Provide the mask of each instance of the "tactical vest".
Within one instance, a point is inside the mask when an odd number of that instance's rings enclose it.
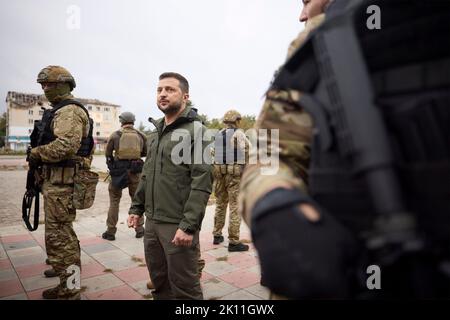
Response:
[[[76,105],[83,109],[88,117],[89,121],[89,132],[87,137],[82,137],[81,144],[79,149],[76,154],[77,156],[86,157],[90,156],[94,146],[93,131],[93,120],[89,116],[89,114],[85,107],[79,101],[75,100],[65,100],[55,105],[52,109],[45,109],[44,113],[40,121],[35,121],[34,127],[33,131],[30,136],[31,147],[34,148],[38,146],[45,145],[49,144],[56,139],[51,125],[55,115],[56,111],[66,106],[71,104]]]
[[[233,141],[233,136],[237,129],[235,128],[228,128],[220,131],[216,134],[215,140],[215,144],[214,155],[216,164],[234,164],[238,163],[240,164],[244,164],[245,158],[244,150],[240,150],[237,143],[236,139]]]
[[[120,137],[118,149],[116,152],[116,155],[119,160],[133,160],[140,159],[143,145],[143,139],[139,133],[135,129],[131,128],[122,128],[118,133]]]

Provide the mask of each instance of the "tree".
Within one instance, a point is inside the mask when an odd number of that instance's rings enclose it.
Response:
[[[1,115],[0,120],[0,147],[4,147],[5,143],[6,129],[6,112],[5,112]]]
[[[150,134],[152,130],[150,129],[145,129],[147,128],[143,125],[142,121],[141,121],[138,127],[138,130],[145,134],[145,135],[149,135]]]
[[[253,115],[244,115],[241,120],[240,123],[239,127],[243,129],[245,131],[251,128],[255,125],[256,119],[257,118]]]
[[[201,120],[206,127],[209,127],[210,120],[209,122],[208,117],[206,114],[198,114],[198,115],[201,119]]]
[[[220,129],[224,128],[224,125],[220,119],[214,118],[210,121],[208,128],[212,129],[216,129],[220,130]]]

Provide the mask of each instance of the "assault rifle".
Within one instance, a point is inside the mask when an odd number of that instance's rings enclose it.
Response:
[[[34,162],[30,160],[31,145],[27,150],[27,156],[26,160],[29,164],[29,169],[27,175],[26,187],[26,191],[23,198],[22,205],[22,218],[25,223],[27,228],[31,231],[35,231],[38,227],[39,221],[39,214],[40,194],[41,190],[37,180],[36,182],[36,171],[38,168]],[[33,204],[34,199],[34,214],[33,225],[31,225],[30,220]]]

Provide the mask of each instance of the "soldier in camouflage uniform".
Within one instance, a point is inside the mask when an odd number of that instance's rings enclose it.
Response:
[[[236,110],[230,110],[225,113],[223,120],[226,127],[216,135],[214,154],[215,160],[214,170],[216,206],[214,222],[213,238],[213,243],[216,244],[223,242],[222,230],[225,224],[225,220],[228,204],[230,208],[230,213],[228,233],[229,244],[228,249],[230,252],[237,251],[247,251],[250,247],[244,244],[239,241],[241,218],[238,212],[238,198],[241,175],[249,153],[249,142],[243,131],[237,128],[241,119],[241,115]]]
[[[247,166],[242,178],[239,200],[239,210],[247,224],[251,227],[254,242],[260,258],[262,274],[262,284],[272,289],[272,298],[332,297],[335,292],[330,292],[336,282],[343,278],[339,272],[339,262],[341,252],[335,248],[340,244],[341,229],[331,216],[326,216],[309,200],[307,186],[308,169],[310,158],[310,146],[312,138],[312,118],[297,102],[302,93],[294,90],[285,91],[269,90],[266,95],[265,103],[255,125],[255,129],[279,129],[279,169],[275,175],[261,175],[262,163]],[[311,31],[319,26],[324,19],[324,11],[331,1],[327,0],[312,0],[305,3],[299,20],[306,23],[306,27],[291,44],[288,51],[288,59],[299,48]],[[261,150],[267,153],[273,152],[270,137],[266,143],[260,143],[260,147],[267,145],[267,150]],[[303,248],[308,247],[296,255],[298,248]]]
[[[47,144],[32,148],[30,155],[30,161],[41,166],[42,190],[44,198],[45,222],[45,241],[48,260],[60,279],[60,283],[57,287],[43,291],[43,298],[48,299],[80,299],[80,290],[67,287],[67,281],[71,274],[67,272],[69,266],[77,266],[81,268],[79,242],[72,225],[76,215],[72,197],[74,189],[73,185],[74,181],[75,167],[66,164],[70,162],[75,163],[80,168],[89,168],[92,160],[92,149],[89,157],[82,157],[76,155],[81,146],[82,139],[88,136],[90,127],[89,118],[85,111],[77,105],[69,104],[56,111],[51,125],[54,140]],[[65,100],[73,99],[71,92],[76,85],[73,76],[65,69],[58,66],[49,66],[39,72],[37,82],[41,84],[46,97],[53,106]]]
[[[118,220],[120,200],[122,196],[122,188],[128,188],[129,194],[131,198],[133,197],[138,185],[143,163],[140,157],[145,157],[147,153],[146,138],[144,134],[134,128],[135,116],[130,112],[124,112],[119,117],[122,126],[120,130],[113,132],[109,138],[106,149],[105,154],[108,166],[112,169],[121,165],[123,168],[123,174],[127,180],[127,184],[122,186],[115,186],[115,177],[110,170],[112,179],[108,188],[110,200],[110,206],[108,211],[107,224],[107,229],[102,235],[103,238],[109,240],[115,240],[116,227]],[[136,238],[142,238],[144,234],[144,219],[142,216],[135,231],[136,233]]]

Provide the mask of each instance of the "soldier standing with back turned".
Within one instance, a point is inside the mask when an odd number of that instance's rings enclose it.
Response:
[[[214,236],[213,243],[218,244],[224,241],[222,234],[222,230],[224,226],[228,204],[230,208],[230,213],[228,233],[229,242],[228,251],[232,252],[243,251],[247,251],[250,247],[244,244],[239,241],[241,218],[238,212],[238,198],[240,181],[244,166],[248,158],[249,148],[249,142],[242,130],[238,128],[241,117],[240,113],[234,110],[230,110],[225,113],[223,120],[226,127],[216,135],[214,155],[215,159],[214,171],[215,183],[216,208],[215,212],[213,236]]]
[[[108,188],[110,200],[110,204],[107,221],[107,229],[102,235],[103,238],[109,240],[115,240],[115,236],[117,229],[116,227],[118,220],[120,199],[122,195],[122,189],[128,187],[129,194],[131,198],[133,197],[138,185],[143,163],[141,157],[146,156],[147,151],[146,142],[147,140],[144,134],[134,128],[135,116],[130,112],[124,112],[119,117],[122,127],[111,135],[108,141],[105,154],[111,177],[112,178]],[[136,229],[136,238],[142,238],[144,234],[144,219],[142,216]]]

